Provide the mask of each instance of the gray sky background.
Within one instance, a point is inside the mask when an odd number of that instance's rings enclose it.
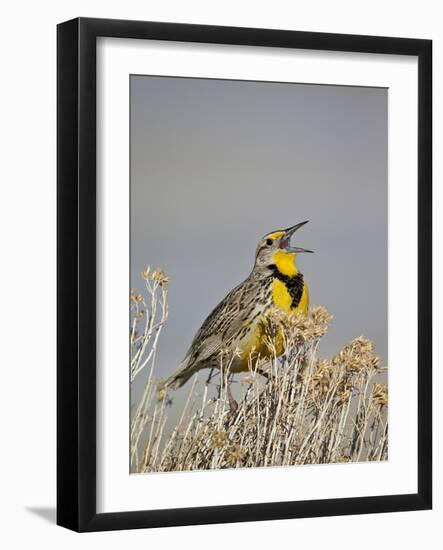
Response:
[[[183,358],[196,331],[215,305],[252,270],[257,241],[267,233],[306,220],[311,222],[296,233],[293,243],[314,250],[314,255],[298,255],[298,265],[310,287],[311,303],[325,305],[334,316],[333,324],[321,343],[320,354],[332,355],[351,339],[362,334],[371,339],[383,361],[387,359],[387,89],[161,77],[131,76],[131,285],[140,292],[142,284],[139,274],[145,265],[160,266],[170,275],[169,318],[161,338],[157,362],[157,376],[164,377],[173,372]]]

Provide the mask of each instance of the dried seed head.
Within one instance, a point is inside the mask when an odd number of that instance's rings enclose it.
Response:
[[[169,276],[160,268],[157,268],[152,272],[151,277],[152,279],[160,284],[160,286],[163,286],[168,284],[170,280]]]
[[[322,395],[327,393],[330,387],[333,369],[329,361],[325,359],[318,359],[316,365],[316,370],[312,377],[310,389]]]
[[[388,389],[386,384],[374,383],[371,397],[373,402],[377,405],[381,407],[387,404],[388,400]]]
[[[336,392],[336,394],[338,398],[337,405],[339,406],[347,402],[350,397],[351,397],[352,393],[352,384],[347,380],[345,379],[340,382]]]
[[[312,343],[322,337],[327,331],[327,323],[331,317],[328,313],[325,308],[315,308],[314,312],[314,316],[310,317],[297,313],[288,314],[275,307],[268,315],[266,319],[263,323],[266,340],[266,345],[271,348],[274,347],[278,348],[282,345],[286,350],[312,342]]]
[[[337,457],[336,462],[339,463],[347,463],[351,461],[350,456],[349,456],[345,454],[341,454]]]
[[[220,356],[228,355],[230,351],[230,350],[229,346],[223,345],[221,345],[218,352]]]
[[[150,266],[147,266],[141,273],[140,275],[144,280],[148,280],[150,276],[151,269]]]
[[[238,358],[242,357],[243,353],[240,347],[239,346],[235,346],[237,347],[233,350],[233,356]]]
[[[327,310],[324,306],[313,306],[311,309],[311,315],[313,320],[316,325],[328,325],[332,322],[333,317]]]
[[[373,353],[373,346],[370,340],[362,336],[356,338],[344,346],[342,350],[334,357],[332,361],[334,365],[345,365],[346,369],[349,373],[357,373],[366,368],[375,368],[379,361],[378,357]]]
[[[212,434],[211,443],[211,448],[214,449],[223,448],[225,445],[227,441],[227,436],[226,432],[222,431],[216,431]]]
[[[235,444],[230,447],[230,448],[226,454],[226,460],[232,465],[236,465],[238,461],[242,461],[245,456],[245,452],[244,451],[239,444]]]
[[[134,289],[131,289],[130,294],[130,298],[133,302],[138,303],[142,302],[143,298],[141,294],[137,293]]]
[[[169,276],[165,272],[165,271],[158,267],[154,270],[148,265],[140,274],[142,278],[146,281],[150,280],[157,281],[160,286],[167,285],[170,280]]]

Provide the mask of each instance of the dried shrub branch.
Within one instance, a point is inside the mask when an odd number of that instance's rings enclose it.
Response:
[[[268,317],[265,328],[268,348],[272,350],[276,336],[283,339],[285,353],[277,358],[275,350],[261,375],[250,361],[249,372],[240,375],[241,395],[235,415],[229,405],[228,382],[233,378],[230,367],[236,352],[223,351],[220,355],[220,371],[214,393],[214,379],[210,376],[205,384],[198,384],[196,375],[189,387],[189,393],[179,421],[171,433],[165,436],[169,397],[165,391],[158,393],[154,367],[159,334],[167,318],[167,276],[159,270],[151,272],[148,268],[144,276],[149,297],[149,308],[143,298],[131,297],[134,304],[131,334],[133,353],[131,367],[134,377],[148,366],[148,373],[143,393],[131,422],[131,465],[133,473],[198,470],[238,467],[254,467],[386,460],[388,455],[387,386],[379,382],[376,377],[387,370],[380,367],[371,342],[362,336],[351,341],[334,357],[327,359],[318,357],[317,350],[320,339],[326,333],[332,318],[324,307],[313,307],[308,317],[294,315],[288,316],[276,310]],[[136,337],[136,330],[143,321],[144,327],[140,336]]]

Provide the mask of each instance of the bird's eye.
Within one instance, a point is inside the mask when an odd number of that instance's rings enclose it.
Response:
[[[270,240],[269,237],[266,241],[266,243],[268,246],[272,245],[273,242],[271,238]]]

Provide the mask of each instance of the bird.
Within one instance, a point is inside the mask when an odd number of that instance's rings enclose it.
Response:
[[[274,231],[264,236],[257,245],[253,269],[248,277],[231,291],[226,296],[213,310],[205,320],[193,339],[189,349],[176,371],[158,386],[159,390],[177,389],[182,386],[197,372],[203,369],[221,368],[220,355],[224,350],[236,351],[230,362],[230,373],[236,373],[249,370],[251,362],[265,359],[271,355],[264,345],[266,316],[275,308],[289,315],[296,312],[306,316],[309,309],[309,290],[303,274],[297,268],[296,259],[297,253],[313,253],[309,249],[291,246],[290,241],[294,233],[309,221],[304,221],[286,229]],[[277,349],[277,355],[281,355],[283,351],[281,344]]]

